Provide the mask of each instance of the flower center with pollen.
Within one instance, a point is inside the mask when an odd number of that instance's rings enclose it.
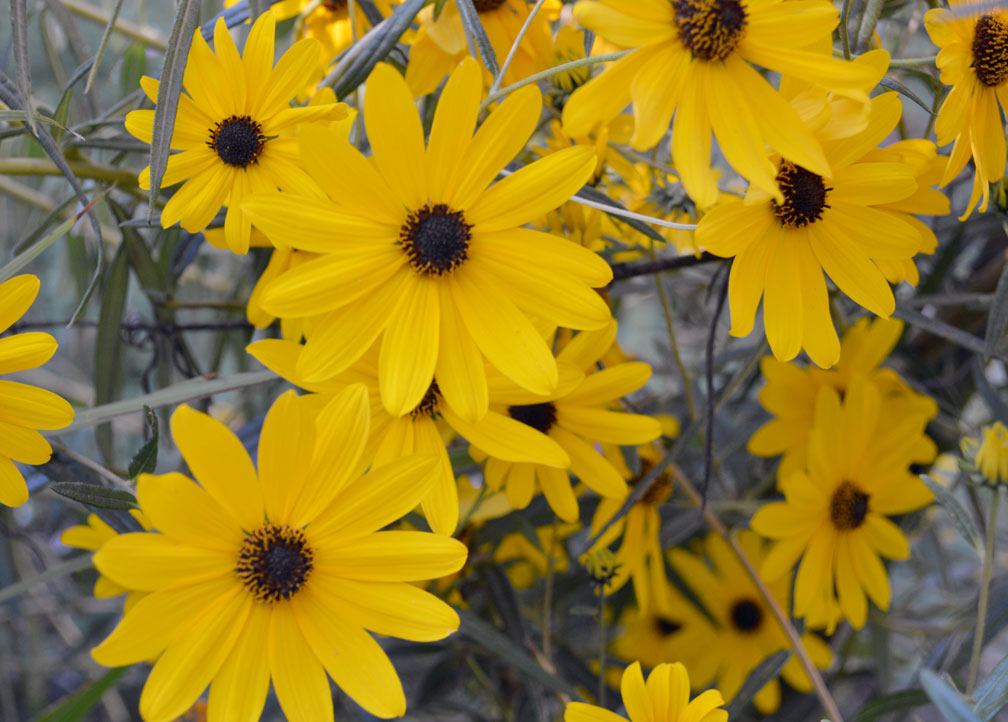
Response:
[[[414,409],[409,414],[412,420],[423,416],[433,418],[437,412],[438,404],[441,398],[439,388],[436,381],[432,382],[424,396]]]
[[[744,36],[747,19],[747,14],[742,2],[738,0],[673,0],[672,4],[681,41],[696,59],[707,61],[714,60],[724,60],[733,52]]]
[[[236,572],[246,587],[257,600],[272,604],[282,599],[287,601],[303,587],[313,568],[313,551],[307,544],[305,536],[301,530],[278,524],[268,523],[247,535],[239,554]]]
[[[755,602],[749,599],[743,599],[736,602],[732,607],[730,613],[731,622],[737,631],[745,633],[752,633],[757,631],[761,624],[763,617],[763,612],[760,606]]]
[[[547,433],[556,422],[556,409],[553,403],[547,402],[530,405],[516,405],[508,407],[507,412],[512,418],[533,428],[543,433]]]
[[[266,139],[259,124],[246,115],[240,116],[233,115],[217,123],[210,133],[210,139],[207,144],[220,158],[226,164],[242,168],[256,162],[263,149]]]
[[[467,223],[461,212],[451,210],[446,204],[426,205],[422,208],[411,212],[400,231],[400,242],[409,260],[410,265],[419,273],[432,276],[439,276],[454,270],[466,260],[472,227]]]
[[[506,0],[474,0],[473,4],[478,13],[481,13],[495,10],[504,4]]]
[[[835,528],[841,531],[851,531],[861,526],[868,512],[869,496],[852,483],[845,480],[835,491],[830,502],[830,517]]]
[[[1008,79],[1008,24],[1000,17],[988,14],[979,18],[975,27],[972,45],[973,69],[979,81],[989,87],[999,86]]]
[[[833,189],[826,186],[822,177],[788,161],[782,161],[775,180],[784,198],[783,202],[772,201],[773,212],[782,225],[798,228],[820,220],[824,210],[830,207],[826,202],[828,192]]]

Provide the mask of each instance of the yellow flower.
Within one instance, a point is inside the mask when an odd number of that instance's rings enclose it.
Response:
[[[67,546],[92,551],[98,550],[111,539],[116,537],[119,533],[96,514],[92,513],[87,516],[86,524],[74,526],[67,529],[62,533],[60,541]],[[93,594],[97,598],[105,598],[114,597],[130,591],[103,575],[99,574],[94,586]],[[151,527],[145,516],[138,509],[133,509],[129,512],[141,527],[148,531]],[[127,600],[127,609],[131,606],[131,600]]]
[[[510,95],[473,135],[481,89],[478,66],[468,59],[453,73],[440,97],[427,147],[415,104],[400,74],[387,64],[378,65],[368,80],[363,119],[374,154],[370,160],[333,132],[307,127],[299,135],[303,161],[330,197],[326,201],[286,193],[252,195],[242,207],[275,243],[326,255],[283,274],[263,292],[262,307],[280,317],[326,314],[316,322],[297,367],[306,382],[330,379],[352,365],[380,336],[379,375],[382,401],[393,416],[402,416],[417,407],[435,379],[441,393],[462,418],[475,422],[487,412],[488,400],[484,358],[519,385],[541,395],[554,392],[559,381],[554,357],[526,314],[570,328],[600,328],[612,318],[607,305],[591,287],[605,285],[612,277],[608,264],[592,252],[549,234],[519,227],[567,200],[590,176],[595,160],[591,148],[570,148],[533,163],[487,188],[504,165],[522,149],[540,117],[541,97],[536,87],[523,88]]]
[[[980,200],[979,211],[986,211],[990,195],[990,183],[999,180],[1005,174],[1006,144],[1000,110],[1008,108],[1008,13],[995,7],[970,13],[971,1],[951,0],[950,4],[956,14],[945,8],[934,8],[925,14],[925,27],[932,41],[941,48],[937,58],[941,82],[952,87],[942,104],[935,125],[938,145],[955,142],[940,184],[945,185],[958,176],[971,158],[976,164],[971,194],[961,220],[965,220]]]
[[[690,683],[686,668],[680,662],[660,664],[651,671],[645,684],[640,662],[635,662],[624,670],[621,685],[621,695],[630,722],[728,722],[728,713],[720,708],[724,703],[722,696],[717,690],[707,690],[692,700],[689,699]],[[569,702],[565,710],[564,722],[626,722],[626,718],[598,706],[577,702]]]
[[[806,167],[781,159],[775,181],[779,189],[780,200],[751,185],[746,200],[720,204],[701,219],[696,232],[696,243],[721,257],[734,257],[728,286],[733,336],[749,335],[762,297],[765,332],[775,358],[788,361],[804,349],[815,364],[827,368],[838,362],[840,346],[830,313],[828,294],[823,272],[851,299],[879,316],[889,317],[895,305],[892,289],[874,260],[909,261],[926,243],[919,224],[906,212],[894,210],[891,206],[916,194],[919,167],[892,157],[881,163],[871,153],[899,122],[902,106],[896,92],[873,97],[867,127],[860,133],[823,143],[833,174],[828,178]]]
[[[775,181],[776,169],[764,150],[767,145],[790,161],[824,177],[830,175],[830,165],[819,144],[787,101],[763,78],[757,67],[779,72],[863,101],[888,64],[888,55],[878,50],[876,63],[856,64],[832,58],[828,51],[817,52],[838,22],[838,11],[826,0],[801,0],[799,5],[781,0],[644,0],[633,2],[620,0],[581,1],[574,7],[575,18],[601,37],[632,52],[573,93],[562,111],[565,130],[572,136],[584,135],[598,123],[607,121],[633,101],[636,127],[631,143],[637,150],[647,150],[662,141],[675,114],[671,146],[673,162],[690,197],[703,209],[717,201],[718,191],[710,160],[712,130],[727,161],[753,184],[783,203],[783,196]]]
[[[999,420],[993,424],[983,427],[982,432],[983,438],[975,457],[975,462],[981,473],[989,483],[994,484],[1008,482],[1008,430]]]
[[[365,631],[419,641],[439,640],[454,631],[460,622],[451,607],[410,583],[456,572],[466,560],[466,548],[455,540],[423,532],[377,531],[412,510],[435,480],[436,460],[412,455],[362,475],[362,454],[368,434],[367,394],[362,386],[353,386],[334,398],[315,416],[312,402],[288,392],[276,401],[265,418],[258,445],[258,473],[237,437],[220,423],[183,405],[172,414],[172,436],[198,483],[181,474],[141,475],[137,485],[138,502],[157,532],[125,534],[108,541],[94,557],[100,573],[129,589],[148,591],[92,654],[101,665],[120,666],[157,657],[140,698],[140,714],[150,722],[168,721],[185,711],[209,684],[209,719],[258,719],[271,683],[288,719],[333,720],[329,677],[370,713],[386,718],[403,715],[407,706],[398,676],[380,645]]]
[[[765,409],[775,417],[759,428],[749,440],[747,448],[750,453],[764,457],[783,455],[777,471],[778,482],[806,468],[809,433],[814,423],[816,397],[822,387],[832,387],[843,396],[856,377],[862,376],[877,386],[881,394],[883,416],[905,420],[918,419],[918,427],[921,431],[938,412],[937,404],[928,397],[913,390],[894,370],[880,367],[900,338],[904,325],[898,320],[861,318],[844,334],[839,361],[834,368],[827,370],[781,362],[771,357],[762,358],[760,366],[766,385],[758,392],[758,398]],[[937,449],[931,440],[921,434],[910,460],[914,463],[927,463],[934,459]]]
[[[38,431],[64,428],[72,422],[74,413],[69,403],[50,391],[10,380],[0,380],[0,504],[13,507],[22,505],[28,498],[28,490],[21,472],[14,462],[35,465],[44,464],[50,459],[52,451],[50,444]],[[53,355],[57,348],[57,341],[50,335],[38,331],[0,337],[0,373],[11,373],[39,367]],[[26,274],[14,277],[0,284],[0,332],[5,332],[27,311],[38,295],[40,283],[35,275]]]
[[[813,427],[809,438],[808,471],[796,471],[780,484],[786,501],[766,504],[754,515],[750,526],[760,535],[777,541],[762,564],[762,575],[772,581],[788,574],[795,562],[801,559],[795,583],[794,614],[805,618],[809,627],[835,626],[835,604],[856,629],[864,625],[867,614],[866,593],[882,611],[889,607],[890,591],[886,570],[880,558],[905,559],[910,555],[907,538],[887,516],[913,511],[931,502],[932,494],[908,466],[922,435],[918,419],[883,415],[880,391],[871,382],[858,378],[850,385],[843,399],[829,386],[818,390]]]
[[[572,522],[579,518],[578,503],[565,466],[541,453],[548,448],[557,447],[569,457],[570,471],[595,492],[605,497],[626,498],[626,482],[610,462],[592,447],[595,442],[618,444],[639,444],[655,439],[661,434],[661,424],[651,417],[609,410],[613,403],[642,387],[650,376],[650,367],[642,362],[621,363],[595,372],[598,361],[612,348],[617,327],[614,321],[602,329],[580,333],[560,349],[556,357],[559,365],[584,372],[584,376],[569,377],[553,395],[536,395],[510,384],[494,384],[490,393],[490,410],[517,420],[533,430],[536,436],[551,444],[533,452],[542,455],[534,462],[514,462],[503,458],[473,438],[470,453],[476,461],[486,460],[484,472],[486,482],[492,490],[504,489],[513,509],[523,509],[530,503],[538,485],[550,506],[562,520]]]
[[[289,102],[304,86],[318,59],[317,41],[308,38],[293,45],[273,67],[275,19],[270,11],[260,16],[250,30],[242,56],[238,52],[222,18],[218,20],[214,35],[215,54],[199,33],[194,36],[183,81],[187,93],[180,96],[170,148],[181,151],[169,156],[161,187],[185,181],[163,207],[160,220],[165,229],[179,222],[189,233],[203,231],[221,207],[226,205],[225,236],[227,245],[233,252],[245,254],[249,248],[251,224],[239,206],[246,194],[280,189],[318,197],[322,193],[301,167],[293,130],[298,124],[345,113],[345,106],[327,104],[292,109]],[[147,143],[152,141],[154,110],[136,110],[126,115],[125,128],[134,136]],[[158,81],[144,76],[141,86],[152,103],[157,101]],[[139,175],[141,189],[150,187],[150,167]]]
[[[436,384],[432,384],[414,409],[399,417],[391,416],[382,405],[379,387],[379,371],[380,359],[377,346],[373,347],[349,369],[337,377],[323,382],[307,382],[298,372],[299,359],[306,347],[291,341],[268,339],[250,344],[248,352],[277,374],[303,388],[323,394],[337,393],[352,383],[364,383],[369,394],[371,426],[365,458],[377,464],[392,462],[404,455],[415,453],[431,454],[439,459],[438,480],[422,500],[424,514],[434,532],[447,535],[454,534],[459,518],[459,503],[456,480],[446,448],[456,433],[490,451],[496,456],[517,462],[544,461],[565,467],[569,462],[566,452],[556,443],[499,410],[491,409],[477,422],[468,422],[455,412]]]
[[[791,645],[768,605],[727,542],[717,534],[709,533],[703,544],[704,558],[678,548],[669,551],[672,568],[693,592],[713,621],[697,613],[680,613],[682,630],[670,635],[669,648],[674,657],[682,660],[694,673],[692,680],[695,690],[714,683],[728,701],[733,699],[751,671],[767,657],[782,649],[790,649]],[[829,646],[819,635],[804,633],[802,642],[817,668],[824,669],[833,661]],[[780,705],[781,691],[779,682],[773,678],[756,695],[753,701],[758,711],[764,715],[774,713]],[[802,692],[811,692],[812,684],[798,658],[792,655],[780,673],[790,686]],[[758,569],[765,557],[768,545],[754,533],[748,530],[739,533],[738,542],[749,559]],[[778,604],[786,611],[790,608],[791,575],[787,575],[767,584]],[[684,599],[675,608],[693,605]],[[709,674],[701,676],[701,668]]]

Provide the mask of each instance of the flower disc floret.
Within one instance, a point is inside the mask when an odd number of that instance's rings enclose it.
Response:
[[[783,196],[783,202],[771,201],[774,215],[783,226],[798,228],[806,226],[821,219],[823,211],[830,206],[826,202],[828,192],[833,189],[827,187],[821,176],[787,161],[782,161],[775,180]]]
[[[851,531],[860,527],[864,522],[869,510],[869,495],[860,490],[856,485],[848,481],[844,481],[832,495],[830,503],[830,519],[838,531]]]
[[[509,406],[507,410],[509,417],[534,428],[541,433],[546,433],[556,424],[557,412],[555,405],[551,402],[534,404]]]
[[[745,633],[753,633],[759,629],[763,620],[763,612],[759,604],[750,599],[741,599],[732,606],[730,613],[730,618],[733,625],[738,631]]]
[[[467,260],[472,227],[460,211],[454,211],[445,204],[428,204],[410,213],[400,232],[400,242],[412,268],[422,274],[437,276],[453,271]]]
[[[478,13],[489,12],[497,9],[504,4],[505,0],[474,0],[473,4]]]
[[[1000,17],[989,14],[980,17],[977,22],[971,47],[973,60],[972,67],[979,81],[984,85],[990,87],[996,87],[1008,80],[1008,24]]]
[[[314,552],[307,542],[304,532],[285,525],[268,522],[246,536],[239,554],[236,572],[245,586],[257,600],[273,604],[281,599],[288,600],[302,589],[313,568]]]
[[[742,3],[738,0],[674,0],[673,5],[676,24],[680,33],[680,39],[684,46],[689,49],[694,58],[705,61],[725,59],[734,51],[743,37],[747,23],[747,13]]]
[[[232,115],[216,124],[210,131],[210,139],[207,144],[223,162],[231,166],[242,168],[257,162],[267,139],[263,134],[261,126],[248,115]]]

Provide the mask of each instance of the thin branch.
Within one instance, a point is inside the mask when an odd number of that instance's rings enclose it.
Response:
[[[611,267],[613,272],[613,282],[644,275],[709,263],[715,261],[724,261],[725,259],[705,251],[700,256],[690,255],[685,255],[668,258],[662,258],[651,261],[612,263]]]
[[[179,324],[177,323],[153,322],[140,321],[136,322],[122,322],[119,328],[123,331],[158,333],[168,335],[180,332],[191,331],[217,331],[240,330],[253,330],[253,326],[246,321],[238,320],[227,320],[212,322]],[[28,330],[60,327],[68,325],[69,321],[64,319],[58,320],[47,320],[22,322],[14,324],[9,328],[9,333],[17,333]],[[73,326],[78,327],[96,327],[99,322],[91,320],[79,320]]]
[[[488,94],[492,95],[498,91],[505,75],[511,64],[520,44],[532,23],[545,1],[546,0],[538,0],[530,11],[514,41],[503,63],[500,67],[498,75],[493,81]]]
[[[713,467],[714,439],[713,440],[715,406],[716,402],[714,396],[714,352],[716,332],[728,293],[728,275],[722,282],[715,311],[711,323],[706,345],[705,376],[707,403],[705,422],[706,433],[705,438],[704,475],[702,491],[702,503],[705,508]]]

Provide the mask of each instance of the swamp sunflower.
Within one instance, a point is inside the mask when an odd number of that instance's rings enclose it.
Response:
[[[194,36],[183,79],[185,92],[180,96],[170,148],[180,151],[169,156],[161,187],[184,183],[165,204],[159,220],[165,229],[179,222],[189,233],[203,231],[223,205],[227,210],[224,227],[227,248],[242,255],[249,249],[251,225],[240,204],[248,193],[281,190],[321,197],[322,192],[302,168],[293,131],[301,123],[347,114],[345,105],[322,104],[292,109],[289,102],[304,88],[318,61],[318,42],[311,38],[297,42],[274,64],[275,16],[270,11],[260,16],[252,26],[240,56],[222,17],[215,26],[213,52],[199,32]],[[125,127],[130,134],[146,143],[152,142],[154,110],[137,110],[126,114]],[[151,101],[157,102],[158,80],[144,76],[140,86]],[[150,188],[150,167],[140,173],[140,188]]]
[[[890,591],[887,572],[880,558],[905,559],[910,555],[907,537],[888,516],[907,513],[927,505],[934,496],[909,466],[922,435],[919,419],[883,415],[881,394],[875,384],[857,377],[842,399],[835,389],[825,386],[818,391],[809,443],[807,471],[796,471],[779,484],[786,500],[766,504],[750,520],[753,531],[776,542],[763,561],[760,573],[770,581],[789,575],[793,565],[800,560],[794,587],[794,613],[813,628],[826,626],[831,633],[837,622],[838,611],[856,628],[861,628],[867,619],[867,596],[883,611],[889,607]]]
[[[404,715],[406,705],[400,681],[386,654],[368,632],[418,641],[440,640],[458,628],[458,616],[447,604],[411,583],[451,574],[462,567],[468,551],[459,541],[424,532],[378,531],[410,511],[436,480],[436,459],[412,454],[361,476],[361,456],[369,433],[367,391],[359,384],[334,397],[316,416],[312,403],[290,391],[279,397],[265,417],[259,443],[257,471],[238,438],[219,422],[184,405],[171,418],[172,436],[197,482],[180,473],[140,476],[137,486],[138,503],[156,531],[121,535],[106,542],[93,559],[101,573],[127,589],[147,592],[92,654],[101,665],[120,666],[157,658],[140,697],[140,713],[147,722],[166,722],[185,712],[209,684],[208,721],[249,720],[259,717],[271,683],[287,719],[333,721],[331,679],[369,713],[385,718]]]
[[[941,106],[935,124],[938,145],[954,144],[940,185],[944,186],[958,176],[972,157],[975,167],[971,193],[961,220],[965,220],[979,203],[980,212],[987,210],[991,183],[1000,180],[1006,169],[1006,142],[1001,110],[1008,110],[1008,11],[969,0],[950,0],[950,8],[933,8],[924,15],[925,27],[931,39],[940,49],[936,61],[942,83],[952,86]]]
[[[531,85],[510,94],[473,135],[482,87],[478,65],[470,58],[455,70],[440,97],[427,146],[413,98],[400,74],[388,64],[379,64],[368,79],[363,118],[374,154],[369,159],[335,133],[311,126],[299,133],[303,161],[329,196],[325,200],[285,193],[252,195],[242,207],[275,243],[324,255],[284,273],[263,291],[262,308],[278,317],[320,315],[298,361],[298,373],[309,383],[332,378],[349,367],[380,338],[379,381],[382,402],[394,417],[412,412],[436,380],[440,393],[464,420],[478,421],[489,405],[484,359],[520,386],[540,395],[555,392],[559,379],[553,355],[528,315],[568,328],[598,329],[611,321],[610,309],[592,287],[605,285],[612,277],[608,264],[592,252],[553,235],[520,227],[565,202],[591,175],[596,160],[591,148],[575,147],[549,155],[490,185],[500,171],[524,146],[540,118],[542,96]]]
[[[690,197],[703,209],[713,204],[718,196],[716,177],[710,163],[712,131],[725,158],[743,176],[781,203],[785,198],[775,179],[777,170],[764,149],[768,146],[791,162],[821,176],[830,176],[830,165],[820,145],[790,105],[761,74],[760,69],[775,71],[863,101],[885,69],[889,55],[875,50],[876,62],[859,64],[833,58],[828,51],[819,52],[840,20],[836,8],[825,0],[677,0],[581,0],[573,10],[579,22],[609,42],[632,51],[573,93],[563,109],[564,128],[571,137],[585,135],[599,123],[608,121],[632,102],[637,126],[630,145],[639,150],[651,149],[663,139],[675,115],[671,145],[673,162]]]
[[[46,463],[51,457],[52,447],[38,431],[64,428],[73,421],[74,411],[68,402],[53,392],[23,383],[0,379],[0,504],[13,507],[23,505],[28,500],[28,490],[23,475],[14,462],[35,465]],[[57,349],[57,342],[50,334],[39,332],[28,332],[0,337],[0,373],[5,374],[36,368],[47,362]],[[27,311],[37,297],[40,287],[39,278],[25,273],[0,283],[0,333],[5,332]]]

